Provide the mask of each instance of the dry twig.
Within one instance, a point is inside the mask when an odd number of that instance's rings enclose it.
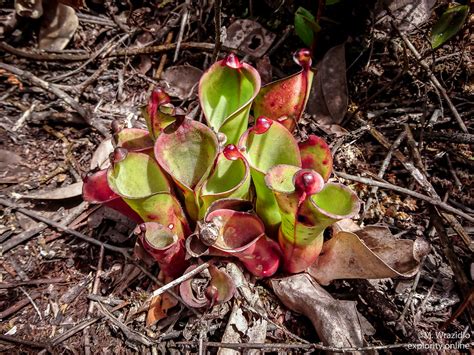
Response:
[[[55,222],[36,213],[24,208],[20,207],[13,203],[7,200],[0,198],[0,204],[9,207],[18,211],[27,216],[37,220],[41,221],[66,233],[83,240],[91,244],[122,254],[125,258],[130,259],[128,249],[115,246],[104,243],[97,240],[89,237],[79,232],[70,229],[66,226],[62,224]]]
[[[348,174],[341,172],[335,172],[336,175],[346,179],[362,183],[371,186],[377,186],[381,188],[389,189],[395,191],[423,200],[431,204],[444,210],[452,213],[462,217],[471,222],[474,222],[474,217],[449,205],[444,202],[411,190],[391,184],[387,182],[383,182],[375,181],[371,179]]]
[[[375,346],[357,347],[338,347],[326,346],[319,344],[311,344],[297,343],[293,344],[279,343],[232,343],[210,342],[203,342],[203,345],[207,347],[220,348],[245,349],[258,349],[267,351],[302,350],[310,351],[311,350],[318,350],[338,352],[346,352],[363,351],[380,350],[406,348],[413,348],[415,344],[404,343],[400,344],[395,344]],[[200,343],[197,341],[182,341],[174,343],[178,346],[188,346],[197,347]]]
[[[446,101],[451,111],[463,132],[468,133],[468,129],[463,121],[456,108],[449,97],[446,91],[434,74],[432,72],[429,66],[422,58],[420,54],[405,34],[400,31],[392,20],[392,25],[396,30],[403,41],[413,54],[418,61],[421,66],[425,69],[428,74],[429,78],[432,83],[440,92],[443,97]]]
[[[186,273],[174,280],[166,284],[152,293],[149,298],[157,297],[158,296],[171,289],[185,281],[191,278],[195,275],[199,273],[208,268],[209,264],[207,263],[203,263],[194,269]]]

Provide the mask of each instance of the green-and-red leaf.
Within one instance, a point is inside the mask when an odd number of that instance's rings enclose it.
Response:
[[[304,111],[309,95],[314,74],[310,67],[311,63],[311,59],[309,56],[309,50],[301,50],[295,54],[295,59],[302,67],[301,71],[286,78],[271,83],[263,87],[255,99],[253,105],[254,117],[264,116],[282,123],[288,130],[293,131],[301,116]]]
[[[156,139],[154,151],[156,159],[160,165],[173,179],[180,188],[184,195],[187,211],[194,220],[198,218],[199,203],[195,191],[198,190],[200,185],[206,180],[210,173],[218,153],[218,142],[215,134],[206,126],[199,122],[188,119],[184,119],[184,121],[177,127],[170,126]]]
[[[267,186],[273,191],[280,210],[282,221],[279,231],[279,243],[283,253],[284,266],[287,271],[292,273],[301,272],[314,263],[321,251],[323,243],[323,235],[324,229],[333,223],[344,218],[351,218],[358,212],[360,205],[357,196],[348,188],[340,184],[328,183],[323,186],[323,180],[320,175],[309,170],[301,170],[293,166],[285,165],[278,165],[270,170],[265,179]],[[305,182],[305,177],[313,177]],[[309,185],[316,184],[314,189]]]
[[[281,219],[278,207],[272,192],[269,190],[264,181],[265,175],[273,166],[280,164],[286,164],[301,167],[301,160],[300,153],[297,142],[291,133],[281,124],[275,121],[270,121],[261,117],[257,119],[255,126],[249,129],[242,137],[239,143],[239,148],[245,156],[251,168],[251,173],[257,195],[256,208],[257,213],[264,222],[267,229],[267,233],[276,235],[276,232]]]
[[[188,263],[185,259],[185,254],[184,241],[175,234],[168,228],[158,223],[149,222],[141,224],[135,229],[135,233],[139,236],[139,241],[143,247],[158,263],[162,272],[167,276],[176,277],[182,274],[188,265]]]
[[[239,62],[238,58],[234,54],[230,54],[227,58],[217,62],[210,67],[203,75],[199,84],[199,96],[202,109],[209,125],[214,131],[224,133],[227,138],[227,143],[231,143],[236,144],[242,133],[247,129],[249,113],[252,102],[260,90],[261,81],[257,70],[248,64]]]
[[[327,143],[321,138],[314,135],[310,135],[306,141],[299,143],[300,155],[301,153],[302,168],[307,169],[311,169],[315,171],[321,175],[326,182],[331,174],[333,166],[333,160],[332,156],[331,151]]]

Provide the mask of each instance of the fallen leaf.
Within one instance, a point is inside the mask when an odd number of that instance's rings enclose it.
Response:
[[[15,215],[19,225],[24,231],[33,229],[38,227],[39,223],[33,219],[21,213],[17,212]]]
[[[90,169],[93,170],[98,168],[101,169],[107,169],[110,164],[109,156],[113,152],[114,148],[111,138],[108,138],[101,142],[93,154],[90,163]]]
[[[332,48],[327,52],[318,66],[309,97],[306,110],[308,114],[315,115],[317,123],[323,125],[332,125],[341,123],[346,113],[348,104],[348,97],[346,73],[345,48],[343,43]]]
[[[29,174],[30,169],[22,165],[23,159],[22,157],[8,150],[0,149],[0,184],[6,184],[17,183]]]
[[[227,29],[227,35],[223,44],[230,48],[237,49],[245,53],[258,58],[263,56],[271,46],[276,37],[276,35],[262,27],[258,22],[246,19],[240,19],[233,22]]]
[[[266,85],[272,81],[272,66],[269,57],[266,55],[256,61],[256,68],[260,75],[262,85]]]
[[[241,343],[242,339],[241,335],[245,334],[248,330],[248,323],[246,318],[243,313],[243,310],[237,302],[234,302],[231,314],[230,314],[228,322],[221,340],[222,344],[229,343]],[[237,355],[241,353],[236,350],[228,348],[223,347],[218,350],[217,355]]]
[[[147,313],[146,322],[147,327],[151,326],[155,324],[159,321],[167,317],[169,310],[178,305],[179,301],[168,293],[162,293],[164,294],[153,297],[150,303],[150,306]],[[161,281],[165,284],[171,282],[173,278],[165,277],[161,273],[159,277]]]
[[[381,2],[383,6],[379,11],[376,18],[386,23],[387,26],[390,26],[390,21],[393,19],[399,30],[406,33],[414,30],[429,20],[433,8],[436,3],[436,0],[419,0],[415,1],[411,0],[386,0]],[[387,16],[387,12],[385,9],[388,7],[391,16]]]
[[[44,12],[39,33],[39,40],[38,47],[41,49],[54,50],[58,51],[65,48],[74,34],[79,24],[78,18],[73,8],[60,3],[56,3],[54,0],[50,0],[45,4],[49,5],[44,7]]]
[[[17,165],[21,163],[22,162],[22,158],[18,155],[17,154],[7,150],[1,149],[0,150],[0,168],[4,168],[6,166],[13,165]]]
[[[221,340],[222,343],[240,343],[244,342],[255,343],[264,343],[266,339],[267,329],[267,322],[265,318],[255,314],[254,312],[245,312],[240,306],[243,301],[234,302],[233,308]],[[250,286],[241,268],[230,261],[226,266],[226,270],[232,279],[237,290],[239,299],[243,299],[246,304],[252,305],[253,309],[259,314],[266,317],[268,315],[256,289]],[[218,355],[229,355],[240,354],[239,351],[223,347],[218,350]],[[246,354],[260,354],[255,350],[246,352]]]
[[[171,96],[184,100],[183,99],[194,97],[197,92],[198,83],[202,75],[202,70],[192,66],[184,65],[169,67],[163,72],[161,78],[162,78],[161,83],[166,89],[166,93]]]
[[[141,74],[145,75],[152,67],[153,63],[150,56],[151,55],[143,54],[139,56],[140,61],[138,64],[138,70]],[[153,37],[151,33],[149,32],[144,32],[138,36],[137,37],[135,41],[135,47],[140,48],[144,47],[149,44],[153,42]]]
[[[41,191],[30,194],[24,194],[20,195],[20,198],[28,199],[49,200],[59,200],[71,198],[76,197],[82,195],[82,190],[83,182],[78,182],[73,184],[63,187],[58,188],[53,190]]]
[[[285,306],[294,311],[302,314],[309,318],[314,326],[319,337],[324,345],[339,347],[359,347],[363,345],[363,328],[362,321],[363,317],[357,311],[355,301],[344,301],[335,299],[307,274],[303,273],[279,279],[275,279],[271,280],[271,285],[275,293]]]
[[[429,244],[423,239],[419,238],[415,240],[401,239],[396,239],[386,226],[367,226],[362,229],[350,232],[336,223],[332,238],[324,243],[321,254],[316,262],[306,271],[321,284],[326,285],[336,279],[351,279],[355,278],[366,279],[378,279],[394,277],[413,277],[418,271],[419,265],[423,256],[427,255],[430,249]]]

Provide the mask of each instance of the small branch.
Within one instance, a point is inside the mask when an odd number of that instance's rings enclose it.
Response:
[[[474,144],[474,134],[463,133],[457,132],[446,132],[444,131],[432,132],[424,132],[424,139],[432,141],[441,141],[453,143],[468,144]]]
[[[428,64],[423,60],[421,55],[407,37],[407,36],[400,31],[393,21],[391,25],[395,28],[399,35],[418,61],[421,66],[425,69],[428,74],[429,78],[432,83],[440,92],[443,97],[446,101],[451,111],[463,132],[468,133],[468,129],[463,121],[456,108],[447,94],[446,90],[444,88],[432,72]]]
[[[8,240],[2,244],[0,246],[1,249],[4,254],[8,251],[17,246],[25,242],[31,238],[35,235],[41,232],[47,228],[46,224],[41,223],[33,229],[24,231],[15,237]],[[79,205],[66,217],[61,219],[65,225],[70,223],[78,216],[87,209],[88,203],[84,202]]]
[[[19,344],[27,346],[34,348],[41,348],[46,349],[48,348],[48,344],[34,341],[27,340],[7,335],[0,334],[0,341],[2,341],[10,343]]]
[[[146,346],[150,346],[154,344],[154,340],[142,334],[130,329],[117,318],[98,301],[99,308],[102,313],[108,320],[122,331],[126,336],[130,340],[135,342],[140,343]]]
[[[431,214],[431,221],[440,239],[443,252],[450,266],[453,271],[454,277],[461,293],[467,300],[470,296],[471,289],[469,280],[459,259],[454,250],[452,241],[447,234],[441,218],[439,215],[438,210]],[[472,324],[474,317],[474,302],[468,302],[466,306],[469,313],[469,318]]]
[[[406,137],[406,132],[402,131],[392,145],[385,158],[381,166],[377,176],[382,179],[391,161],[393,153],[399,147],[401,143]],[[361,216],[361,221],[363,221],[366,214],[371,207],[373,198],[377,194],[378,188],[377,186],[373,186],[370,192],[369,197],[365,205],[362,217]]]
[[[232,343],[210,342],[203,342],[203,345],[207,347],[220,348],[243,349],[259,349],[269,351],[288,350],[295,349],[332,351],[335,352],[348,352],[361,351],[380,350],[402,348],[413,348],[417,345],[406,343],[375,346],[359,347],[338,347],[326,346],[319,344],[311,344],[297,343],[293,344],[279,343]],[[197,341],[182,341],[174,343],[178,346],[186,346],[199,347],[199,342]]]
[[[221,0],[214,0],[214,12],[215,34],[215,45],[212,56],[212,62],[215,62],[217,60],[221,47],[222,44],[221,39]]]
[[[19,287],[19,289],[23,292],[30,302],[37,313],[40,319],[41,320],[42,320],[42,316],[40,311],[38,307],[31,296],[22,288],[24,287]]]
[[[190,1],[186,0],[184,6],[184,13],[181,20],[180,29],[178,35],[175,52],[174,54],[173,61],[175,63],[178,58],[179,50],[180,50],[183,37],[185,28],[189,18],[189,11]]]
[[[209,263],[205,263],[200,265],[194,269],[172,281],[166,284],[152,293],[149,298],[157,297],[158,296],[171,289],[185,281],[209,267]]]
[[[437,193],[433,186],[422,172],[410,161],[406,157],[400,150],[394,150],[393,154],[403,165],[410,173],[415,180],[426,192],[428,196],[436,200],[441,201],[440,197]],[[459,235],[471,251],[474,251],[474,244],[469,236],[454,216],[443,212],[442,215]],[[391,145],[385,136],[379,131],[364,120],[360,118],[356,118],[365,126],[368,126],[371,134],[382,146],[389,150]]]
[[[29,81],[32,85],[37,86],[43,89],[48,92],[52,93],[65,102],[72,108],[79,113],[84,120],[89,124],[91,124],[91,120],[90,115],[81,105],[70,96],[60,89],[55,85],[41,79],[30,72],[23,70],[11,65],[3,63],[0,63],[0,68],[1,68],[11,73],[17,75],[21,79]]]
[[[157,279],[157,278],[141,265],[137,262],[133,262],[133,264],[137,267],[148,277],[155,283],[161,287],[167,286]],[[189,306],[185,303],[181,297],[172,290],[170,289],[169,289],[165,291],[175,298],[183,305],[187,308],[197,316],[201,315],[200,314],[196,309]],[[146,300],[145,304],[146,306],[147,302],[151,301],[152,297],[149,297],[147,301]]]
[[[42,293],[38,291],[37,291],[30,293],[29,297],[23,299],[19,301],[10,307],[0,312],[0,319],[3,320],[11,315],[15,313],[27,305],[32,301],[30,300],[34,300],[42,295]]]
[[[444,210],[452,213],[462,217],[471,222],[474,222],[474,218],[468,214],[461,211],[449,205],[442,201],[422,194],[405,188],[401,187],[385,182],[374,181],[374,180],[367,178],[352,175],[341,172],[335,172],[336,175],[342,178],[358,182],[371,186],[376,186],[387,189],[399,192],[425,201]]]
[[[55,278],[53,279],[40,279],[24,281],[20,281],[11,283],[7,283],[3,282],[0,285],[0,289],[17,288],[15,287],[26,286],[31,286],[35,285],[48,284],[63,283],[67,282],[65,279],[61,278]]]
[[[81,233],[74,230],[70,229],[66,226],[59,223],[53,221],[27,209],[20,207],[13,203],[7,200],[0,198],[0,204],[9,207],[18,211],[27,216],[37,220],[41,221],[66,233],[83,240],[89,243],[121,254],[127,259],[131,258],[128,252],[128,249],[114,246],[101,242],[93,238],[87,236]]]
[[[80,331],[100,320],[106,317],[102,315],[95,318],[88,319],[77,324],[72,328],[63,333],[58,335],[52,339],[50,341],[51,346],[55,346],[59,344],[68,339]],[[126,301],[121,304],[113,308],[110,312],[114,312],[121,309],[130,304],[130,301]]]
[[[29,49],[28,51],[15,48],[4,42],[0,42],[0,48],[8,52],[17,56],[32,59],[39,61],[83,61],[89,59],[94,53],[80,54],[53,54],[35,51]],[[145,47],[124,49],[113,51],[104,57],[133,56],[144,54],[155,54],[175,50],[177,46],[177,43],[170,43],[161,45]],[[215,43],[195,42],[184,42],[180,44],[180,49],[192,49],[211,52],[215,47]],[[246,54],[242,52],[222,45],[221,49],[223,50],[236,52],[242,55]]]
[[[104,257],[104,249],[102,246],[100,249],[100,254],[97,268],[91,295],[97,295],[100,284],[100,277],[102,273]],[[91,353],[90,335],[89,331],[89,327],[85,327],[83,331],[84,337],[84,351],[86,355],[90,355]],[[87,314],[90,318],[94,310],[95,302],[90,300],[89,306]]]

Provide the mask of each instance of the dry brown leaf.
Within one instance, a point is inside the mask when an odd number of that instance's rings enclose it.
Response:
[[[20,195],[21,198],[29,199],[48,200],[59,200],[71,198],[76,197],[82,195],[82,190],[83,182],[78,182],[67,186],[61,187],[53,190],[34,192],[36,193]]]
[[[54,0],[50,0],[44,8],[44,13],[42,19],[39,35],[39,41],[38,45],[40,49],[53,50],[59,51],[65,48],[74,34],[79,24],[78,18],[73,8],[60,3],[56,3]]]
[[[150,55],[144,54],[143,54],[139,56],[140,61],[138,64],[137,68],[140,73],[144,75],[152,68],[153,64],[153,62]],[[146,46],[153,41],[153,37],[151,33],[149,32],[144,32],[138,36],[137,37],[135,41],[135,44],[137,48],[141,48]]]
[[[8,150],[0,149],[0,183],[3,184],[17,183],[29,173],[30,169],[22,165],[23,159],[18,155]]]
[[[423,239],[419,238],[414,241],[405,239],[396,239],[387,227],[381,226],[368,226],[353,232],[349,231],[336,223],[333,237],[324,244],[322,252],[317,261],[306,271],[321,284],[326,285],[336,279],[351,279],[355,278],[366,279],[377,279],[395,277],[412,277],[418,272],[420,262],[423,256],[427,255],[430,249],[429,244]]]
[[[167,317],[169,310],[180,303],[173,297],[168,293],[163,293],[163,294],[152,298],[147,314],[146,321],[146,325],[147,327],[151,326],[155,324],[159,321]],[[172,278],[165,277],[164,282],[165,284],[171,282]],[[159,277],[160,280],[164,277]]]
[[[363,345],[363,330],[368,322],[359,314],[356,308],[356,302],[352,301],[344,301],[335,299],[307,274],[302,273],[279,279],[275,279],[271,280],[271,284],[274,291],[278,297],[289,309],[302,314],[310,319],[324,345],[340,347],[359,347]]]
[[[265,55],[261,58],[257,60],[256,64],[256,68],[260,75],[261,79],[262,85],[265,85],[272,81],[272,74],[273,68],[269,57]]]
[[[101,142],[93,154],[90,164],[90,169],[93,170],[97,168],[103,169],[107,168],[110,164],[109,156],[113,152],[114,148],[111,138],[108,138]]]
[[[166,89],[167,94],[171,96],[176,97],[183,100],[184,99],[192,97],[197,91],[198,83],[202,75],[202,70],[192,66],[184,65],[169,67],[162,74],[162,81],[163,85]]]
[[[433,9],[436,3],[436,0],[419,0],[415,1],[411,0],[385,0],[381,2],[381,8],[376,16],[376,18],[385,23],[387,27],[391,26],[390,22],[393,20],[399,29],[403,32],[409,32],[414,30],[429,20]],[[387,16],[386,7],[390,10],[390,16]]]
[[[226,38],[224,41],[224,45],[230,48],[237,49],[245,53],[258,58],[264,55],[270,47],[276,37],[276,35],[262,27],[258,22],[246,19],[241,19],[233,22],[227,29]]]
[[[259,296],[258,291],[251,287],[241,268],[230,261],[226,266],[226,270],[232,279],[238,292],[237,299],[234,303],[228,322],[221,340],[222,343],[239,343],[243,342],[256,343],[264,343],[266,338],[267,330],[267,322],[265,318],[258,316],[252,312],[245,312],[241,307],[242,302],[240,298],[244,300],[246,304],[252,305],[255,311],[264,316],[268,315]],[[229,355],[240,354],[240,352],[229,348],[221,347],[218,352],[218,355]],[[255,350],[250,350],[245,354],[260,354]]]
[[[328,125],[340,124],[346,114],[348,103],[348,98],[346,74],[346,69],[345,52],[344,43],[332,48],[327,52],[319,65],[318,65],[306,109],[307,113],[316,116],[316,120],[319,124]]]

